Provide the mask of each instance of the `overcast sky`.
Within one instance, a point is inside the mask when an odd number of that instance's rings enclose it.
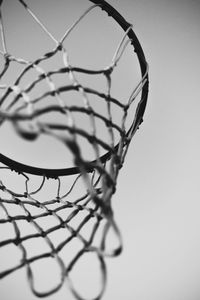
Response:
[[[200,208],[199,191],[200,160],[199,155],[200,150],[199,115],[200,106],[199,77],[200,61],[199,57],[200,49],[200,2],[195,0],[110,0],[108,2],[121,12],[128,21],[133,24],[133,28],[142,44],[150,70],[150,86],[149,99],[145,115],[144,122],[134,138],[129,150],[124,167],[121,171],[118,182],[117,191],[113,199],[113,204],[115,215],[122,232],[124,244],[124,250],[119,258],[108,260],[108,286],[103,299],[128,300],[200,300],[200,223],[199,212]],[[24,275],[15,273],[7,280],[0,284],[0,295],[4,295],[3,300],[22,299],[36,300],[24,283],[26,279]],[[52,296],[48,300],[72,299],[64,288]],[[13,8],[10,19],[17,21],[17,13]]]

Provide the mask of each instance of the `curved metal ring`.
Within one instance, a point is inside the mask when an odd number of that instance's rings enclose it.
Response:
[[[138,59],[140,67],[142,78],[146,81],[142,88],[141,99],[138,105],[136,119],[134,123],[134,128],[130,128],[127,133],[127,137],[131,130],[134,131],[141,124],[145,110],[147,102],[148,94],[149,81],[147,69],[147,64],[143,50],[141,45],[136,35],[132,29],[130,29],[127,34],[130,40]],[[26,173],[40,176],[44,176],[48,178],[57,178],[60,176],[66,176],[80,173],[79,167],[74,167],[57,169],[53,169],[41,168],[35,167],[18,162],[0,153],[0,162],[6,165],[11,169],[19,173]],[[121,27],[125,32],[130,28],[131,24],[127,22],[121,14],[108,3],[103,0],[88,0],[91,2],[101,7],[101,9],[107,12],[109,16],[113,18]],[[99,158],[103,162],[107,161],[112,153],[108,152]],[[94,161],[90,163],[92,167],[87,169],[88,173],[93,171],[92,165]],[[119,144],[114,147],[117,149]]]

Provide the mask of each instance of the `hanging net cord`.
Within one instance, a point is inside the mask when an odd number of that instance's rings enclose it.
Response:
[[[4,65],[0,74],[1,81],[0,86],[1,95],[0,102],[0,126],[7,122],[11,124],[13,129],[22,140],[37,141],[40,136],[45,135],[61,142],[72,154],[75,167],[63,169],[49,169],[33,167],[20,163],[0,153],[0,226],[12,226],[12,234],[5,239],[0,241],[0,250],[10,246],[16,247],[22,257],[13,265],[0,270],[0,279],[22,268],[26,268],[28,281],[32,292],[39,297],[49,296],[59,290],[67,280],[70,289],[76,299],[84,299],[75,286],[70,274],[83,256],[89,253],[94,254],[99,262],[101,277],[101,283],[98,294],[94,299],[100,299],[105,290],[107,276],[105,258],[119,255],[122,249],[122,238],[114,217],[111,203],[111,199],[116,190],[116,184],[119,171],[123,165],[130,142],[143,120],[143,116],[146,106],[148,91],[148,68],[143,51],[131,25],[113,8],[105,1],[89,0],[94,3],[68,28],[60,39],[56,38],[23,0],[18,0],[19,3],[55,45],[52,50],[33,61],[29,61],[23,58],[15,57],[9,50],[7,45],[3,15],[3,1],[0,1],[0,27],[2,46],[0,53],[4,60]],[[108,66],[95,70],[73,66],[64,43],[83,19],[95,9],[101,9],[113,18],[123,29],[124,33]],[[133,91],[125,103],[111,96],[112,76],[126,50],[132,44],[138,59],[141,70],[141,80],[133,86]],[[34,270],[34,264],[50,258],[54,259],[60,273],[59,281],[46,291],[42,291],[36,287],[37,280]],[[77,78],[79,74],[95,77],[101,75],[105,80],[108,91],[104,92],[83,85]],[[41,237],[49,249],[33,256],[26,246],[26,242],[33,242]],[[4,77],[13,63],[22,66],[22,71],[15,80],[13,84],[4,84]],[[85,160],[79,141],[80,136],[92,147],[95,159],[91,161]],[[62,58],[63,66],[47,72],[41,63],[47,62],[58,55]],[[73,91],[82,99],[82,105],[68,105],[62,96]],[[75,240],[79,242],[80,246],[66,262],[61,253]],[[77,112],[89,118],[90,130],[86,131],[78,125],[74,116]],[[109,142],[98,136],[97,120],[102,121],[108,130]],[[105,103],[106,112],[96,111],[92,104],[92,95]],[[38,75],[27,86],[22,88],[21,81],[32,70]],[[57,86],[53,78],[59,75],[67,76],[70,83],[66,85]],[[123,112],[121,120],[117,123],[113,122],[112,109],[113,105]],[[29,95],[42,82],[46,83],[47,90],[33,97]],[[45,117],[54,113],[58,113],[66,119],[65,123]],[[20,222],[26,222],[27,226],[31,225],[35,232],[22,233]],[[50,182],[54,191],[52,195],[40,196]],[[62,240],[56,244],[51,235],[65,231]],[[135,113],[132,117],[131,125],[127,129],[126,122],[132,112],[131,107],[137,103]],[[56,224],[50,224],[48,228],[42,225],[42,221],[49,218],[53,218]],[[8,182],[9,176],[15,176],[20,183],[16,192],[14,181]],[[109,248],[109,233],[115,237],[115,244],[114,248]],[[52,104],[42,105],[49,96],[56,101]],[[13,214],[14,207],[18,207],[17,213]],[[83,229],[88,228],[87,235]],[[116,133],[119,138],[116,142]],[[102,148],[105,154],[102,156]]]

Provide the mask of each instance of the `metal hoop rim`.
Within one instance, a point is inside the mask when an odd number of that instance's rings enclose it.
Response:
[[[128,130],[127,137],[131,131],[135,131],[142,122],[143,121],[143,117],[146,107],[148,95],[149,83],[149,78],[147,70],[147,64],[144,52],[142,47],[135,33],[132,28],[128,31],[127,35],[131,41],[131,43],[137,56],[140,67],[141,72],[141,76],[145,79],[145,83],[142,88],[141,99],[139,104],[135,122],[134,123],[134,128],[132,127]],[[66,176],[78,174],[80,173],[80,169],[77,167],[55,169],[41,168],[21,163],[10,158],[0,153],[0,161],[7,166],[12,170],[18,173],[26,173],[39,176],[44,176],[48,178],[57,178],[60,176]],[[130,28],[131,24],[127,22],[121,14],[117,10],[104,0],[88,0],[91,2],[101,7],[101,9],[107,12],[108,16],[112,17],[119,25],[125,32]],[[101,162],[104,163],[108,160],[112,153],[108,151],[108,152],[100,157]],[[95,161],[91,161],[91,167],[87,168],[87,172],[92,172],[93,168],[92,166]],[[118,148],[119,144],[118,143],[115,147],[116,150]]]

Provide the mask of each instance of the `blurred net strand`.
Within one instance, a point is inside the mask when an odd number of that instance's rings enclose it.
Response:
[[[45,177],[38,189],[33,192],[28,192],[28,186],[29,176],[22,174],[25,178],[26,184],[26,194],[17,195],[5,187],[1,181],[0,189],[7,192],[13,199],[7,199],[1,198],[0,205],[3,209],[7,218],[0,220],[0,224],[10,223],[13,225],[16,236],[12,239],[10,239],[0,242],[0,247],[13,244],[19,247],[22,253],[22,259],[20,264],[12,268],[2,272],[0,272],[0,279],[25,266],[27,269],[28,278],[32,290],[35,295],[41,297],[50,295],[60,289],[66,277],[70,282],[70,286],[73,292],[76,296],[78,295],[77,291],[73,288],[73,284],[69,277],[69,273],[72,269],[74,265],[85,252],[93,252],[97,254],[101,267],[102,286],[100,290],[100,297],[105,289],[106,279],[106,268],[104,260],[104,256],[113,256],[120,251],[121,246],[109,253],[106,253],[105,248],[105,240],[110,224],[107,224],[104,228],[101,245],[101,249],[92,245],[96,232],[103,218],[102,214],[98,210],[100,209],[96,206],[92,209],[87,207],[87,204],[94,200],[90,197],[88,192],[80,198],[73,202],[63,201],[72,191],[77,181],[83,175],[78,175],[69,190],[65,195],[60,196],[60,182],[58,179],[58,185],[57,198],[41,203],[31,196],[43,188]],[[31,263],[49,257],[55,257],[61,269],[61,282],[54,288],[47,292],[38,292],[34,286],[34,275],[31,267]],[[42,236],[51,249],[51,251],[27,259],[27,251],[22,243],[27,240],[36,238]],[[59,252],[74,238],[78,238],[83,244],[83,248],[75,255],[66,269],[64,262],[59,256]],[[47,235],[61,228],[66,228],[71,233],[70,237],[63,241],[55,248],[49,237]],[[22,238],[17,223],[20,220],[25,220],[32,224],[39,233],[27,235]],[[60,224],[45,230],[37,223],[37,219],[52,215],[56,217],[60,223]],[[96,221],[93,226],[92,232],[89,239],[87,240],[79,233],[83,227],[91,218],[96,218]],[[20,205],[25,213],[25,215],[10,216],[5,204],[7,203]],[[79,226],[75,229],[68,224],[83,209],[89,213],[80,223]],[[28,205],[40,207],[46,212],[33,216],[26,207]],[[75,208],[68,216],[66,220],[64,220],[56,213],[69,208]],[[62,204],[57,209],[51,210],[47,206],[57,203]],[[113,223],[116,233],[120,234],[116,225]],[[100,176],[93,185],[95,187],[99,182]],[[26,198],[29,200],[19,199],[28,197]],[[85,202],[82,204],[78,204],[83,201]],[[94,173],[92,179],[94,181]],[[84,299],[80,297],[76,299]]]
[[[49,178],[41,173],[42,177],[41,181],[35,189],[30,188],[32,181],[31,175],[11,167],[0,166],[0,171],[17,172],[19,177],[23,179],[23,189],[21,193],[15,192],[7,186],[4,180],[0,180],[0,207],[3,212],[4,217],[0,219],[0,224],[11,224],[14,231],[14,237],[8,238],[0,242],[0,249],[10,245],[15,245],[21,253],[21,259],[19,263],[0,272],[0,279],[23,267],[27,269],[27,277],[32,292],[39,297],[45,297],[53,294],[61,288],[66,279],[69,287],[76,299],[81,300],[85,299],[77,291],[71,278],[70,273],[83,255],[90,252],[95,254],[99,262],[101,275],[101,283],[98,294],[94,299],[97,300],[101,298],[105,290],[107,277],[105,258],[119,255],[122,250],[122,239],[120,231],[115,221],[111,203],[111,197],[115,192],[118,173],[123,164],[131,140],[142,121],[139,114],[143,115],[142,98],[137,105],[134,119],[128,131],[126,129],[126,122],[129,108],[141,93],[148,82],[148,66],[145,60],[146,70],[140,81],[133,90],[126,104],[122,104],[118,99],[113,98],[111,94],[112,80],[111,76],[129,45],[134,42],[128,36],[133,27],[125,21],[128,26],[121,40],[118,45],[109,65],[99,70],[94,70],[72,66],[66,49],[63,44],[67,38],[86,15],[98,6],[104,10],[105,1],[91,6],[65,31],[60,40],[57,40],[29,7],[24,0],[18,0],[40,27],[56,44],[55,48],[33,61],[29,61],[14,56],[8,52],[2,14],[2,1],[0,1],[0,28],[3,51],[0,52],[5,61],[0,77],[2,79],[12,61],[25,66],[12,85],[1,84],[0,89],[4,91],[0,100],[0,123],[10,121],[16,131],[23,139],[34,140],[41,134],[49,135],[60,141],[73,153],[75,165],[79,168],[80,174],[76,176],[68,190],[62,193],[60,189],[66,186],[59,175]],[[34,263],[47,258],[54,258],[60,270],[60,280],[54,287],[42,292],[35,285],[36,281],[33,268]],[[102,75],[106,78],[107,87],[105,93],[82,85],[77,79],[75,73],[81,73],[89,75]],[[49,251],[31,257],[24,243],[41,237],[48,246]],[[95,155],[95,160],[91,162],[84,160],[77,140],[77,136],[82,136],[92,145]],[[79,240],[81,248],[67,264],[60,255],[63,249],[73,240]],[[62,93],[75,90],[83,100],[83,107],[66,105],[62,97]],[[43,61],[47,61],[61,52],[64,66],[56,70],[46,71],[40,65]],[[52,123],[38,121],[37,118],[52,112],[59,112],[66,115],[66,124]],[[76,126],[72,112],[79,112],[88,116],[91,126],[90,133]],[[56,193],[49,199],[40,200],[39,195],[49,179],[57,182]],[[96,96],[101,100],[105,101],[107,109],[106,117],[95,111],[91,104],[88,95],[90,94]],[[97,137],[96,119],[102,120],[108,129],[109,137],[109,143]],[[48,90],[32,99],[28,93],[43,80],[47,83]],[[49,235],[64,228],[70,236],[64,238],[56,247]],[[52,78],[58,74],[67,74],[71,84],[57,87]],[[24,76],[32,69],[36,71],[37,77],[24,88],[19,85]],[[111,105],[116,105],[123,113],[120,125],[113,123]],[[45,229],[39,224],[39,220],[52,216],[58,221],[58,225]],[[25,221],[33,226],[37,232],[23,235],[18,224],[19,221]],[[49,96],[55,97],[56,103],[43,108],[39,108],[35,106]],[[109,249],[107,240],[109,232],[113,233],[117,241],[115,247]],[[73,195],[81,179],[85,186],[81,196]],[[17,206],[22,210],[21,214],[10,215],[9,206]],[[100,146],[110,153],[104,162],[100,156]],[[81,230],[91,221],[89,237],[85,237]],[[117,147],[115,139],[114,130],[119,132],[120,139]],[[6,101],[10,95],[14,95],[12,101],[4,108]],[[38,208],[41,212],[33,215],[31,208]],[[23,123],[30,121],[28,129],[24,128]],[[66,211],[65,219],[58,214]],[[100,236],[97,244],[95,239],[98,232]],[[78,225],[73,226],[72,220],[78,221]],[[70,138],[65,136],[65,132],[70,133]],[[108,16],[112,15],[109,7]],[[83,218],[81,212],[87,213]],[[74,196],[73,201],[67,199]]]
[[[3,54],[3,55],[7,53],[7,49],[5,35],[3,21],[1,10],[1,6],[0,8],[0,28],[1,36],[2,40],[3,52],[1,50],[1,54]],[[1,5],[1,2],[0,4]]]

